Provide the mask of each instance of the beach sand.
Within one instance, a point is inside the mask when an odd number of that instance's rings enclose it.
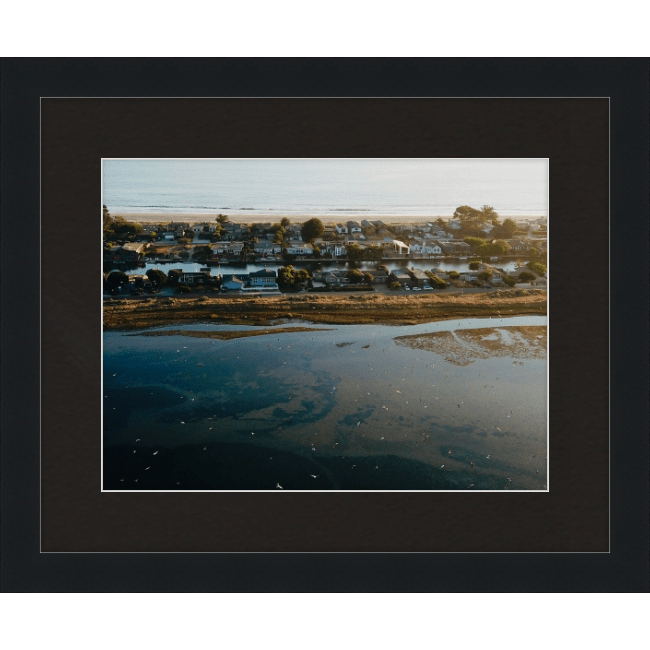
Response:
[[[403,215],[350,215],[345,213],[316,215],[312,214],[304,215],[286,215],[274,212],[263,214],[257,211],[253,214],[243,211],[238,213],[227,213],[228,220],[233,223],[262,223],[267,222],[276,223],[286,216],[292,223],[302,223],[316,216],[325,224],[346,222],[350,220],[360,222],[364,220],[372,221],[380,220],[387,224],[398,223],[422,223],[440,218],[447,220],[453,215],[433,215],[425,216]],[[128,221],[134,221],[142,223],[161,223],[173,221],[189,223],[216,222],[219,212],[205,213],[183,213],[179,212],[161,213],[136,212],[124,213],[111,211],[112,216],[121,216]],[[515,220],[533,220],[538,217],[509,215],[502,218],[509,218]]]

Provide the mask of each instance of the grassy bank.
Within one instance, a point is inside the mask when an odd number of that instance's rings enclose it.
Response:
[[[109,301],[104,303],[104,330],[137,329],[167,325],[206,322],[258,325],[268,325],[297,320],[326,324],[410,324],[460,318],[526,315],[546,315],[547,297],[545,290],[510,290],[497,292],[470,294],[441,294],[412,296],[371,294],[361,295],[324,295],[312,294],[291,296],[214,298],[206,296],[198,298],[153,298],[146,300]]]

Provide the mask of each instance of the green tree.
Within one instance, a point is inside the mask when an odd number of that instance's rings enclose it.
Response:
[[[478,262],[470,262],[469,265],[469,269],[471,270],[475,270],[479,269],[480,265],[480,263]]]
[[[110,230],[112,230],[113,220],[106,205],[103,205],[103,232],[105,233]]]
[[[228,222],[228,216],[223,214],[219,214],[217,217],[216,221],[220,224],[224,224]]]
[[[494,228],[492,232],[492,236],[502,239],[511,239],[517,231],[518,229],[516,225],[512,219],[505,219],[503,223]]]
[[[116,289],[122,286],[128,282],[128,276],[124,272],[120,271],[114,271],[108,274],[106,281],[107,280],[108,285],[113,289]]]
[[[477,275],[478,279],[484,282],[488,282],[492,277],[492,271],[483,271]]]
[[[370,285],[374,284],[374,277],[371,273],[365,272],[367,273],[363,273],[363,279],[366,284]]]
[[[286,287],[292,286],[295,282],[295,271],[292,265],[287,265],[289,266],[281,267],[278,271],[278,282],[279,286]]]
[[[510,245],[506,241],[502,240],[497,240],[491,243],[487,248],[490,254],[495,255],[503,255],[507,253],[510,249]]]
[[[389,289],[393,291],[396,291],[402,288],[402,286],[400,282],[394,281],[388,285]]]
[[[439,289],[443,289],[447,286],[447,282],[446,282],[441,278],[430,271],[425,271],[426,275],[430,278],[430,284],[435,288]]]
[[[384,252],[382,247],[376,245],[372,245],[364,250],[363,255],[365,260],[374,261],[381,261],[383,258],[383,254]]]
[[[286,230],[291,224],[289,218],[285,217],[283,217],[280,222],[280,225]]]
[[[480,211],[470,206],[465,205],[456,208],[453,217],[460,220],[460,221],[463,226],[476,225],[481,225],[485,223],[485,218]]]
[[[311,218],[302,225],[301,232],[303,240],[312,243],[317,238],[321,237],[324,232],[324,226],[320,219],[316,218]]]
[[[446,228],[447,225],[445,221],[440,217],[438,217],[435,221],[439,228],[443,229]]]
[[[516,279],[512,277],[508,276],[504,276],[503,281],[505,285],[511,287],[515,285],[516,283]]]
[[[357,269],[352,269],[347,272],[347,277],[352,284],[360,284],[363,280],[363,273]]]
[[[450,279],[454,279],[455,280],[459,278],[460,276],[459,272],[452,270],[453,271],[449,271],[447,275],[448,275]]]
[[[363,251],[357,243],[351,243],[346,246],[346,255],[350,261],[360,261],[363,256]]]
[[[487,205],[483,205],[480,210],[481,217],[482,223],[490,223],[494,225],[498,222],[499,217],[493,207]]]
[[[149,269],[146,274],[151,281],[155,286],[159,288],[163,286],[167,283],[167,275],[162,271],[158,269]]]
[[[540,276],[545,276],[547,269],[544,265],[539,262],[533,261],[529,261],[526,265],[531,271]]]
[[[524,283],[529,282],[535,279],[536,277],[534,274],[527,271],[524,271],[519,274],[519,280]]]

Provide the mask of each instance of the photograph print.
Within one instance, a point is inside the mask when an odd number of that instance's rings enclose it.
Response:
[[[102,390],[102,491],[549,491],[547,320],[549,160],[545,158],[331,159],[103,159],[102,163],[103,347]]]

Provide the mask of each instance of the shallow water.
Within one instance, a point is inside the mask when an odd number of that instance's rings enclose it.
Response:
[[[104,490],[280,490],[379,490],[543,490],[547,484],[546,413],[546,317],[517,317],[505,319],[471,319],[406,326],[332,326],[330,331],[279,333],[227,341],[178,335],[151,337],[104,333]],[[195,325],[180,327],[184,331],[270,329],[245,326]]]

